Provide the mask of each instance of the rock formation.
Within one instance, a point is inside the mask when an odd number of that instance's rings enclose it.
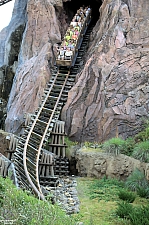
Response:
[[[88,151],[85,147],[81,149],[79,149],[75,152],[73,156],[75,157],[77,163],[76,166],[77,171],[79,176],[90,177],[103,178],[104,176],[117,179],[124,180],[137,168],[144,173],[148,181],[149,179],[149,165],[148,163],[140,162],[140,161],[122,154],[117,155],[117,156],[110,154],[101,152],[96,149],[97,150]]]
[[[86,55],[86,63],[82,71],[79,75],[76,84],[69,93],[68,100],[63,110],[62,118],[67,121],[66,122],[67,131],[72,139],[82,142],[86,140],[93,141],[103,141],[117,135],[125,138],[138,132],[142,123],[142,118],[146,118],[148,115],[148,102],[149,96],[148,73],[149,60],[148,55],[149,51],[148,18],[149,2],[145,0],[135,1],[104,0],[100,10],[100,19],[96,24],[94,28],[91,41],[90,46]]]
[[[11,20],[9,25],[0,32],[0,126],[3,130],[4,128],[4,120],[6,119],[6,115],[7,111],[6,108],[12,86],[14,75],[15,75],[18,64],[18,57],[22,40],[22,36],[24,31],[26,20],[26,6],[27,0],[22,1],[16,0],[15,3]],[[12,92],[14,92],[13,89]]]
[[[96,10],[100,9],[100,18],[97,10],[93,14],[96,18],[96,22],[90,39],[89,48],[84,58],[84,66],[81,71],[77,76],[76,83],[69,93],[67,102],[63,109],[61,118],[66,121],[66,131],[72,140],[83,141],[96,141],[100,142],[118,135],[125,138],[136,133],[141,129],[142,119],[148,117],[148,99],[149,95],[148,74],[149,59],[148,56],[149,49],[148,22],[149,17],[148,13],[149,9],[149,4],[148,0],[125,0],[81,1],[77,2],[73,0],[69,1],[53,0],[38,1],[32,0],[16,0],[12,20],[9,26],[4,30],[0,34],[1,45],[0,50],[0,74],[3,86],[6,74],[10,74],[11,78],[7,80],[5,89],[0,88],[2,98],[7,101],[11,84],[4,98],[1,90],[6,90],[7,82],[13,79],[13,83],[8,103],[6,123],[5,131],[16,133],[20,132],[23,117],[26,112],[34,113],[40,103],[44,88],[51,75],[51,71],[54,61],[54,47],[56,43],[60,42],[76,9],[83,4],[96,4]],[[4,72],[7,67],[10,73]],[[19,41],[15,42],[18,38]]]
[[[6,125],[5,129],[9,132],[15,133],[19,133],[21,129],[21,125],[23,122],[23,118],[25,113],[33,113],[38,107],[41,102],[42,97],[44,88],[46,87],[46,83],[49,81],[51,73],[50,70],[50,65],[53,64],[54,57],[53,52],[53,45],[61,40],[60,25],[59,19],[57,18],[61,16],[65,22],[65,14],[63,17],[57,8],[57,13],[54,7],[62,8],[62,1],[48,1],[48,0],[43,3],[43,1],[37,1],[31,0],[27,2],[26,9],[26,23],[24,32],[22,37],[20,50],[18,57],[18,64],[13,83],[8,103],[8,108],[6,121]],[[16,3],[16,7],[20,7],[18,3]],[[65,28],[66,21],[63,27]],[[5,51],[4,54],[8,54]]]

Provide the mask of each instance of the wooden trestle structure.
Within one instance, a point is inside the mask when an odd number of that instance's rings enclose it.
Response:
[[[49,186],[56,186],[57,182],[59,176],[65,175],[69,175],[69,161],[66,155],[66,147],[64,140],[65,133],[64,130],[64,122],[59,121],[61,110],[67,100],[69,90],[71,89],[74,83],[76,75],[82,65],[82,58],[86,51],[88,46],[89,37],[92,30],[93,26],[89,25],[83,37],[80,48],[78,51],[77,57],[74,66],[70,68],[65,67],[61,66],[59,67],[55,67],[51,70],[52,74],[51,78],[44,91],[44,95],[42,103],[34,115],[27,117],[27,122],[25,123],[24,134],[16,140],[14,145],[12,142],[8,150],[9,158],[11,158],[14,163],[16,173],[16,177],[18,186],[24,189],[29,189],[41,199],[44,200],[44,187]]]

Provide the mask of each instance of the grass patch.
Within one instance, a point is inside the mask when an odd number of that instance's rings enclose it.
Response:
[[[83,225],[127,225],[131,224],[131,218],[127,219],[125,215],[121,218],[117,215],[118,205],[121,201],[118,196],[118,191],[124,188],[124,183],[115,179],[108,179],[104,178],[100,180],[88,178],[77,178],[78,188],[77,186],[79,201],[80,199],[80,212],[76,214],[70,216],[66,215],[64,211],[57,205],[53,205],[49,202],[40,201],[28,192],[24,192],[16,188],[9,179],[4,179],[0,177],[0,194],[1,198],[0,211],[0,220],[13,220],[15,225],[40,225],[38,224],[47,225],[75,225],[79,222],[83,222]],[[132,205],[137,213],[143,218],[143,209],[148,213],[148,208],[142,208],[142,207],[147,205],[147,200],[142,198],[137,197]],[[132,215],[132,220],[137,220],[137,214]],[[96,192],[97,196],[93,196]],[[102,193],[97,191],[102,190]],[[125,213],[123,208],[123,214]],[[142,206],[140,209],[140,204]],[[137,223],[138,225],[142,224]]]
[[[118,197],[118,192],[122,189],[120,188],[124,187],[124,183],[115,179],[106,179],[105,177],[99,180],[94,180],[94,181],[90,186],[90,192],[89,192],[91,200],[92,199],[97,198],[99,202],[101,200],[108,201],[112,201],[110,200],[117,201]]]
[[[124,188],[125,188],[124,183],[115,179],[108,179],[104,178],[99,180],[91,178],[77,178],[78,188],[77,186],[79,201],[80,199],[80,212],[78,215],[74,215],[73,217],[77,217],[78,221],[80,221],[84,223],[84,225],[131,225],[130,220],[124,217],[125,218],[120,218],[116,213],[116,211],[118,207],[118,203],[119,203],[123,202],[119,199],[118,194],[118,192]],[[137,196],[135,200],[131,205],[135,207],[137,207],[141,205],[145,205],[147,204],[147,200],[143,198],[141,198]]]
[[[95,148],[83,146],[81,149],[82,152],[87,152],[85,153],[89,152],[93,153],[96,152],[94,153],[101,152],[103,153],[104,152],[102,148],[99,147]]]
[[[80,202],[80,213],[77,215],[80,216],[80,221],[81,221],[86,225],[128,225],[125,220],[121,219],[116,216],[115,211],[117,207],[117,202],[119,199],[117,195],[118,188],[115,192],[114,187],[115,186],[116,188],[119,183],[119,181],[106,179],[106,184],[104,185],[104,178],[100,180],[89,178],[77,178],[78,188],[77,186],[78,192],[78,194]],[[103,187],[104,193],[105,194],[100,194],[97,196],[92,198],[94,190],[98,189],[99,185]],[[109,191],[111,186],[113,186],[113,191]],[[120,183],[120,189],[121,187],[121,181]],[[108,190],[108,192],[107,192],[104,190]],[[109,189],[108,187],[109,184]]]
[[[120,199],[129,203],[135,202],[134,201],[136,197],[136,194],[133,192],[131,192],[126,189],[123,189],[119,191],[118,194],[118,195]]]
[[[37,225],[41,224],[46,225],[61,225],[65,224],[66,225],[75,224],[75,219],[70,217],[67,215],[65,213],[60,207],[56,205],[52,205],[51,202],[39,200],[32,195],[28,192],[22,191],[20,188],[19,190],[13,185],[11,180],[0,177],[0,182],[1,186],[0,191],[0,196],[3,196],[3,199],[1,199],[0,216],[0,220],[9,221],[7,220],[12,220],[14,225]]]

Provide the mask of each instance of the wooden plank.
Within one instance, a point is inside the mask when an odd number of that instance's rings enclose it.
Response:
[[[9,163],[7,161],[3,161],[4,163],[4,167],[3,176],[6,177],[8,173],[8,169]]]
[[[54,171],[53,164],[50,168],[51,176],[54,177]],[[53,163],[52,160],[52,155],[50,155],[50,163],[52,164]]]
[[[42,164],[40,164],[41,163],[43,163],[44,157],[44,153],[42,151],[41,162],[40,160],[39,166],[39,176],[41,174],[42,168]]]
[[[46,163],[47,158],[47,154],[46,153],[42,153],[44,154],[43,163]],[[45,176],[45,166],[43,166],[42,169],[41,175],[44,176]]]
[[[48,165],[45,165],[46,169],[46,176],[47,176],[51,175],[49,173],[49,166]],[[50,162],[50,155],[47,155],[47,157],[46,164],[49,164]]]
[[[45,162],[41,163],[40,161],[39,165],[52,166],[54,164],[48,163],[43,163]]]
[[[58,147],[66,147],[68,146],[64,143],[65,144],[58,144],[52,143],[54,144],[50,143],[52,144],[49,143],[49,146]]]

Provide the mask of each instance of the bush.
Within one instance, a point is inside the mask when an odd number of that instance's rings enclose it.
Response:
[[[125,141],[120,138],[113,138],[109,140],[105,142],[104,142],[103,146],[103,150],[108,153],[111,153],[117,155],[121,153],[121,151],[125,150],[124,149],[125,143]]]
[[[134,207],[129,214],[129,218],[132,225],[149,225],[149,205],[145,206],[137,207]]]
[[[147,162],[145,163],[149,162],[149,141],[143,141],[145,142],[141,142],[137,144],[136,145],[133,151],[132,155],[134,158],[139,160],[143,162]]]
[[[149,225],[149,205],[145,206],[138,207],[134,207],[129,203],[125,202],[122,202],[118,203],[118,208],[116,210],[116,215],[117,215],[121,218],[129,220],[131,225]]]
[[[119,191],[118,194],[118,195],[120,199],[129,203],[131,203],[135,200],[136,196],[133,192],[129,192],[128,190],[124,189],[123,189]]]
[[[149,188],[146,188],[146,189],[143,187],[137,187],[137,194],[142,198],[149,198]]]
[[[135,145],[135,140],[132,138],[127,138],[124,143],[124,145],[122,149],[121,150],[121,154],[124,154],[128,156],[131,156]]]
[[[148,125],[149,122],[147,122],[146,126],[147,126],[144,130],[140,132],[136,135],[135,136],[134,138],[136,142],[143,142],[149,140],[149,123]]]
[[[133,210],[133,206],[130,204],[126,202],[123,201],[118,203],[118,208],[116,210],[116,215],[117,215],[121,218],[129,219],[129,215]]]
[[[145,173],[143,173],[139,170],[137,169],[132,172],[132,173],[127,179],[125,183],[125,186],[131,190],[131,191],[135,191],[139,194],[137,195],[141,195],[142,194],[143,196],[143,189],[145,193],[145,189],[146,191],[146,198],[148,195],[149,184],[148,182],[144,174]]]

